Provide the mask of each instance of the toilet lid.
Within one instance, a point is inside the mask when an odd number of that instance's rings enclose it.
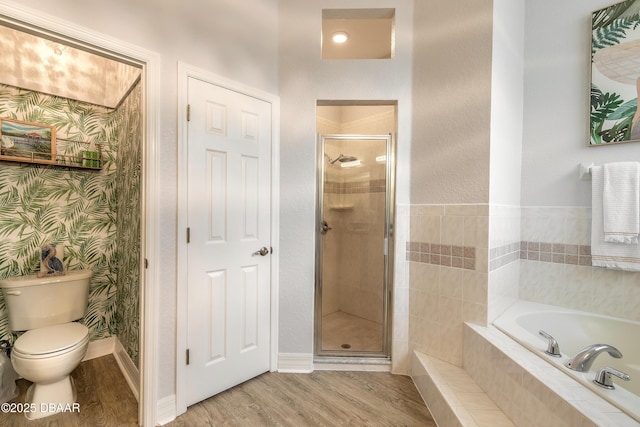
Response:
[[[83,341],[88,335],[88,328],[81,323],[68,323],[40,328],[27,331],[17,339],[14,345],[14,350],[21,354],[30,355],[39,355],[61,351],[74,346]]]

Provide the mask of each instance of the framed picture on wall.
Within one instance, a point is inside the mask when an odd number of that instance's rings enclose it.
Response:
[[[56,164],[56,146],[55,127],[47,125],[10,119],[0,118],[0,160],[4,160],[48,164]]]
[[[638,100],[640,92],[640,0],[627,0],[593,12],[591,22],[591,75],[590,98],[590,146],[604,145],[640,141],[640,109],[638,109]]]

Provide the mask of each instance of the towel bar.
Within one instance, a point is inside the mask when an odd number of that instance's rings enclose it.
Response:
[[[579,178],[582,180],[591,180],[591,168],[595,165],[593,164],[595,163],[592,162],[588,163],[581,163],[579,166]]]

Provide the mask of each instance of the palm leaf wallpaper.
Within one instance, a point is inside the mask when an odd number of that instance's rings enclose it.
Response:
[[[0,161],[0,278],[35,273],[39,268],[39,247],[48,242],[64,244],[64,262],[66,270],[89,269],[93,271],[87,312],[83,322],[90,330],[91,341],[117,335],[133,361],[138,364],[139,330],[139,314],[138,303],[140,244],[140,103],[141,89],[138,85],[117,109],[110,109],[0,84],[0,117],[34,122],[55,126],[58,139],[102,143],[103,168],[99,171],[45,167]],[[15,339],[9,328],[4,298],[0,294],[0,339]],[[71,142],[58,148],[60,154],[77,149],[84,144]]]

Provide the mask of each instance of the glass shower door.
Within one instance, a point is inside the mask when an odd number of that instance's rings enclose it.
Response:
[[[320,356],[345,356],[388,357],[389,353],[389,302],[390,264],[389,247],[392,215],[391,194],[391,168],[388,160],[391,156],[391,137],[387,135],[321,135],[318,142],[319,148],[318,187],[316,289],[316,354]]]

